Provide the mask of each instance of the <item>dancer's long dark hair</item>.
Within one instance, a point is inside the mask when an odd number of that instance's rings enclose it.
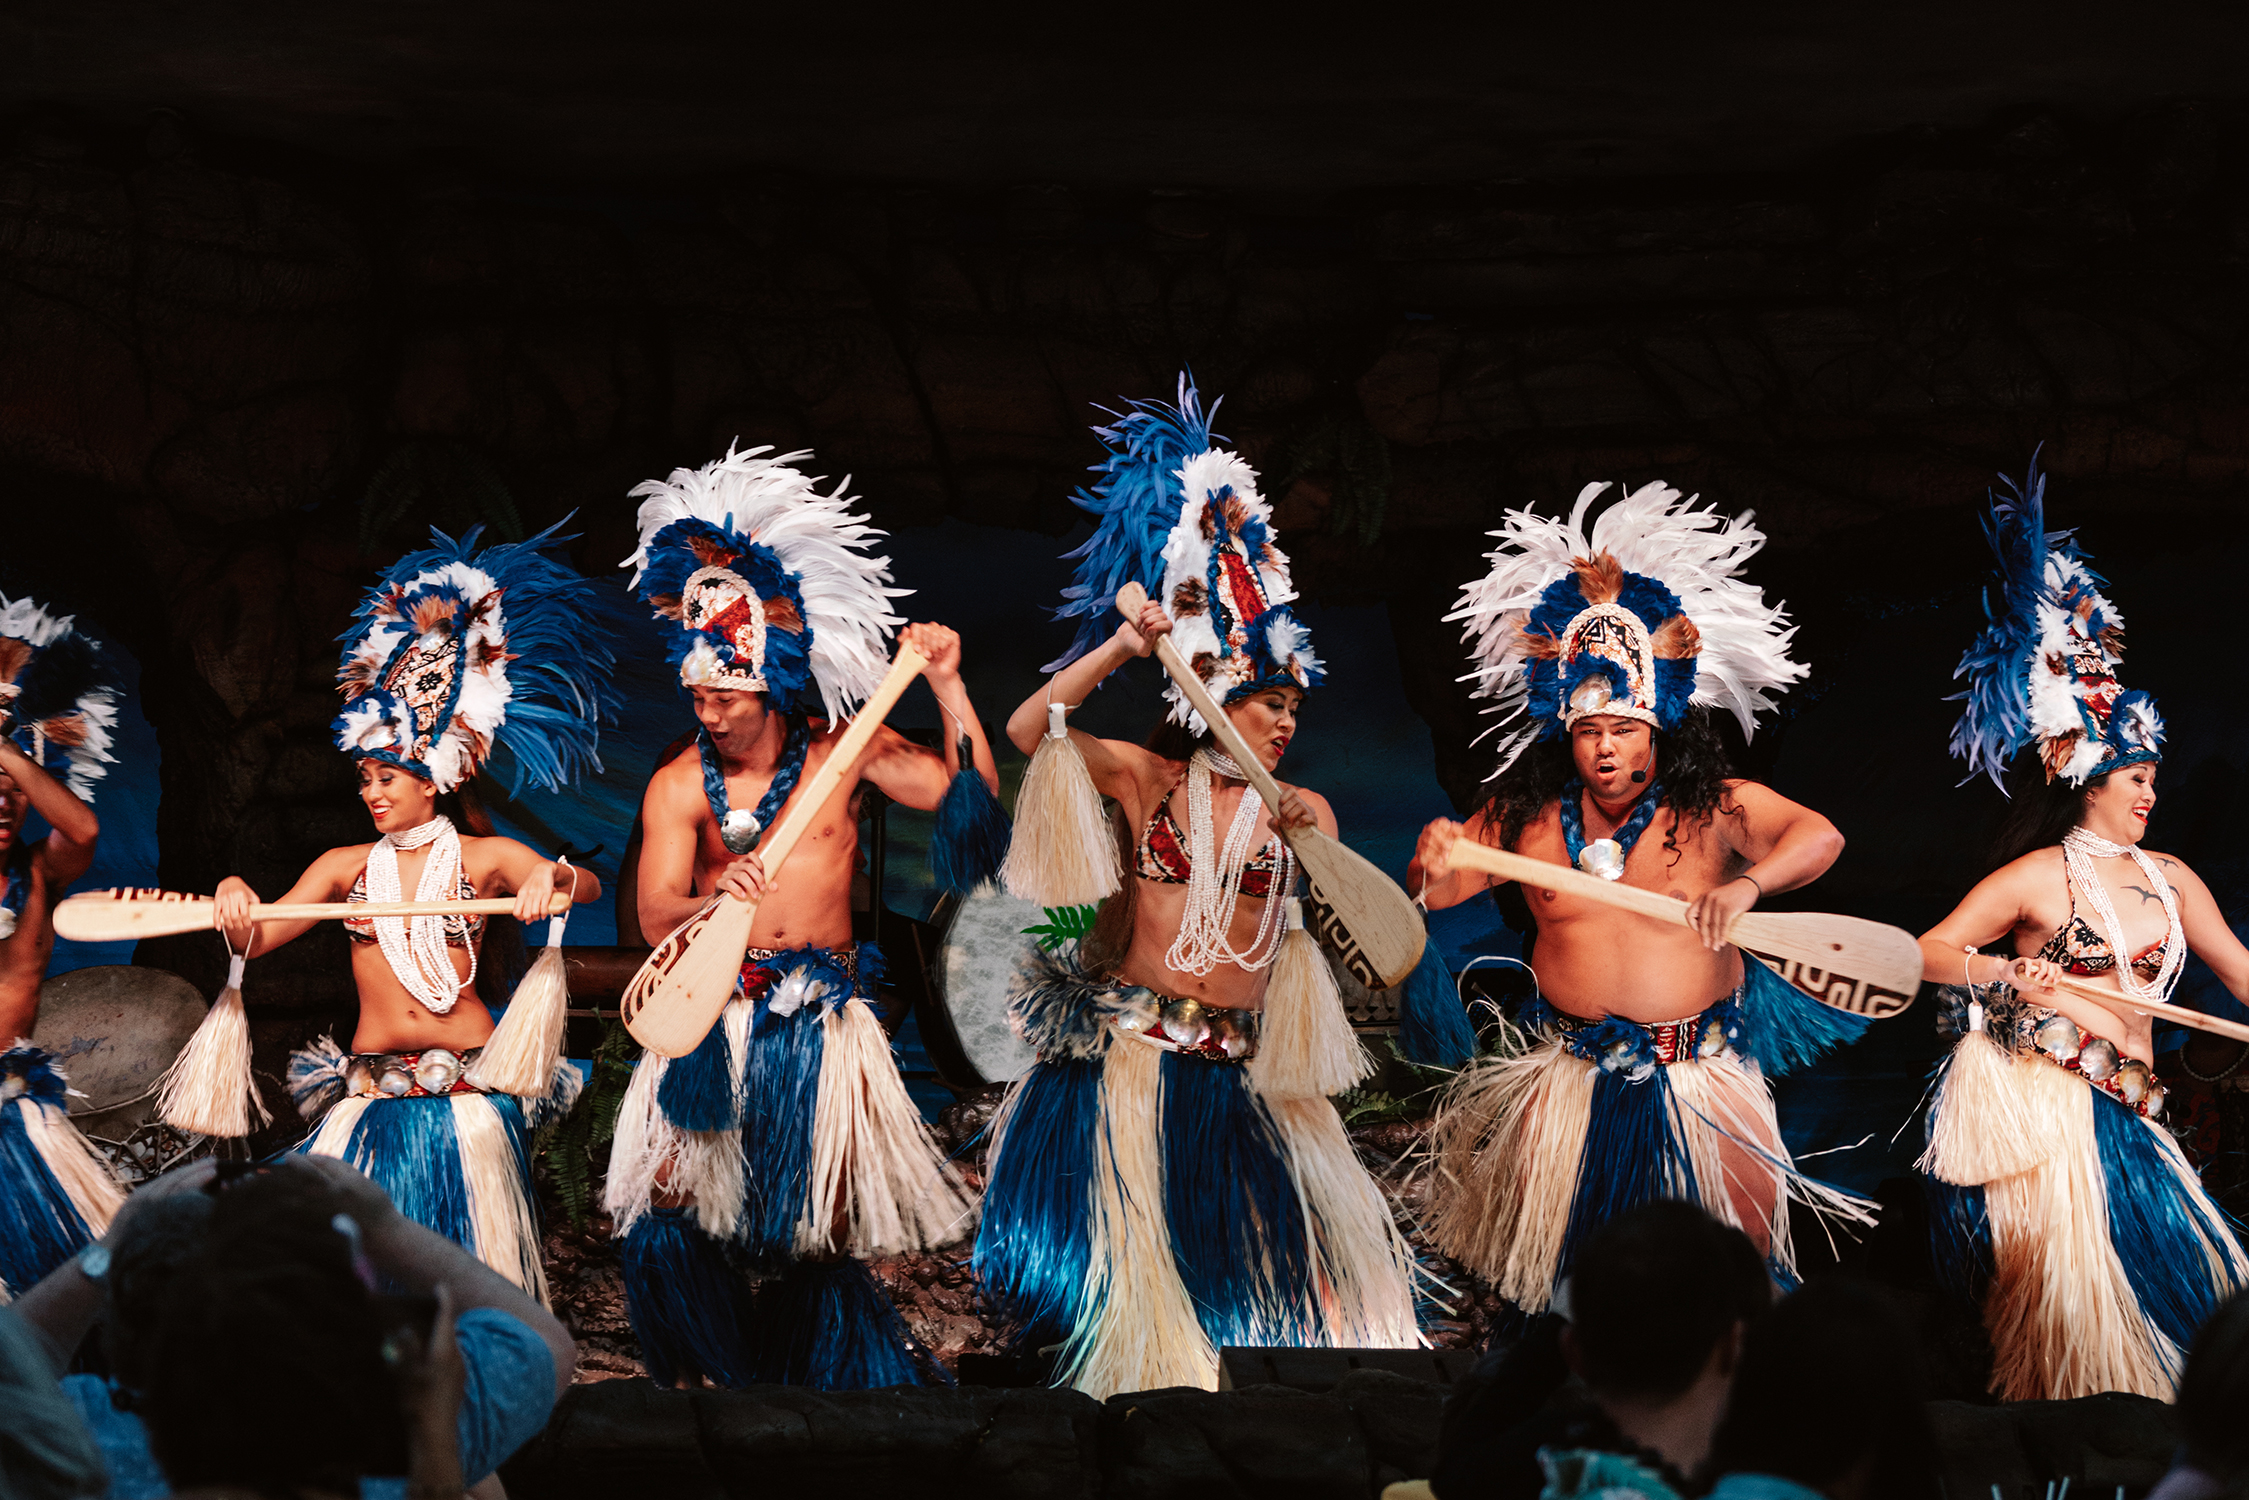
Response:
[[[1704,707],[1691,707],[1675,730],[1654,732],[1655,774],[1664,791],[1664,804],[1675,810],[1676,824],[1666,832],[1664,846],[1675,864],[1679,853],[1676,838],[1679,824],[1692,828],[1705,825],[1726,806],[1726,782],[1732,773],[1729,753]],[[1526,827],[1561,796],[1564,787],[1576,773],[1566,733],[1534,742],[1495,782],[1478,812],[1489,822],[1498,824],[1501,846],[1513,851]]]
[[[2088,796],[2107,782],[2108,774],[2092,778],[2078,787],[2058,776],[2049,781],[2035,746],[2022,752],[2008,772],[2010,803],[1992,844],[1989,869],[1996,870],[2031,852],[2060,844],[2066,834],[2083,821]]]

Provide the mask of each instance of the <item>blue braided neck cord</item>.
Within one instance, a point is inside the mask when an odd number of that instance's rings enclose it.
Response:
[[[811,734],[807,717],[793,714],[789,718],[783,753],[769,787],[754,811],[762,839],[797,784],[806,762]],[[723,828],[729,806],[724,776],[714,742],[707,728],[699,728],[697,739],[707,800],[714,816]]]
[[[1581,779],[1572,776],[1563,789],[1559,805],[1560,818],[1571,865],[1577,868],[1586,843],[1584,832],[1581,797],[1585,789]],[[1628,857],[1640,837],[1651,824],[1663,796],[1662,784],[1652,783],[1641,796],[1630,815],[1612,836]]]
[[[19,830],[19,840],[6,861],[8,887],[4,896],[0,896],[0,906],[19,919],[26,907],[31,880],[31,845],[21,842]]]

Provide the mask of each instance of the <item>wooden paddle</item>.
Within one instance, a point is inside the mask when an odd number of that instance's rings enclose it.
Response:
[[[120,888],[70,896],[54,908],[54,926],[59,937],[84,942],[127,941],[215,929],[216,902],[212,897],[154,890]],[[502,915],[514,912],[515,902],[512,896],[447,902],[253,904],[248,919],[261,922],[384,917]],[[551,899],[548,916],[560,915],[571,909],[570,893],[558,890]]]
[[[1827,1005],[1879,1020],[1899,1013],[1911,1004],[1922,978],[1923,958],[1917,940],[1902,929],[1854,917],[1815,913],[1764,913],[1752,911],[1735,918],[1725,937],[1775,970],[1786,982]],[[1688,902],[1463,838],[1454,846],[1449,861],[1455,866],[1497,875],[1545,890],[1559,890],[1685,927]]]
[[[619,1008],[628,1032],[646,1048],[670,1059],[684,1056],[701,1043],[735,991],[759,905],[721,891],[657,946],[626,988]],[[788,811],[757,847],[769,882],[777,878],[794,847],[849,773],[893,705],[928,662],[920,652],[902,645],[888,674],[866,701],[818,772],[794,794]]]
[[[1390,988],[1403,982],[1421,960],[1427,938],[1421,914],[1410,898],[1372,863],[1313,826],[1289,829],[1274,825],[1301,863],[1312,891],[1306,906],[1307,924],[1321,942],[1338,954],[1354,975],[1371,988]],[[1167,636],[1156,641],[1156,656],[1270,809],[1278,810],[1283,792]],[[1118,590],[1115,607],[1129,620],[1136,619],[1148,596],[1139,585],[1128,583]]]
[[[2127,1009],[2162,1021],[2243,1041],[2249,1041],[2249,1025],[2210,1016],[2170,1002],[2147,1001],[2124,995],[2121,991],[2103,988],[2065,974],[2060,978],[2056,987],[2105,1006],[2112,1011]]]

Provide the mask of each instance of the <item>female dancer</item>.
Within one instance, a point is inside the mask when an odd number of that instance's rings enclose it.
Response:
[[[2000,559],[2002,605],[1961,664],[1972,685],[1952,750],[1997,780],[2015,753],[2027,750],[1997,869],[1921,940],[1927,980],[1944,985],[1942,1027],[1959,1035],[1931,1113],[1925,1168],[1936,1182],[1938,1257],[1972,1295],[1988,1282],[1983,1309],[1996,1354],[1992,1388],[2005,1400],[2052,1399],[2120,1389],[2170,1400],[2186,1347],[2203,1318],[2249,1278],[2249,1259],[2161,1121],[2165,1092],[2153,1073],[2152,1007],[2167,1001],[2188,951],[2204,959],[2233,994],[2249,999],[2249,957],[2203,883],[2178,859],[2139,848],[2153,804],[2162,725],[2147,694],[2120,689],[2121,624],[2069,533],[2043,532],[2043,480],[2033,466],[2025,489],[1994,497],[1988,531]],[[2063,973],[2116,997],[2100,1001],[2054,988]]]
[[[1067,611],[1086,616],[1077,657],[1013,715],[1008,732],[1020,749],[1040,748],[1029,778],[1053,776],[1052,756],[1083,758],[1082,816],[1044,827],[1020,799],[1011,877],[1019,889],[1077,856],[1096,857],[1113,891],[1093,932],[1072,950],[1028,952],[1010,998],[1012,1020],[1042,1059],[1012,1092],[995,1127],[976,1267],[1017,1321],[1026,1348],[1061,1345],[1056,1379],[1094,1395],[1183,1384],[1215,1388],[1222,1345],[1416,1345],[1410,1256],[1328,1101],[1367,1070],[1322,956],[1294,913],[1295,863],[1277,827],[1337,826],[1325,799],[1294,787],[1268,810],[1175,689],[1171,719],[1145,747],[1059,728],[1060,713],[1169,631],[1269,771],[1295,736],[1304,695],[1322,676],[1306,632],[1286,606],[1293,593],[1250,467],[1213,441],[1186,382],[1177,409],[1142,403],[1102,434],[1116,445],[1103,482],[1078,503],[1104,517]],[[1109,634],[1100,621],[1121,582],[1160,574],[1161,599]],[[1112,845],[1092,808],[1093,791],[1115,799],[1129,833],[1129,852]],[[1038,850],[1050,838],[1076,839],[1075,850]]]
[[[401,560],[363,605],[338,674],[348,705],[336,721],[338,747],[357,761],[359,793],[380,838],[320,855],[282,902],[450,901],[514,894],[517,920],[542,920],[557,889],[584,903],[601,893],[593,872],[545,859],[515,840],[489,836],[466,785],[498,746],[513,754],[520,778],[554,789],[596,764],[597,719],[610,705],[608,651],[586,637],[587,580],[541,553],[562,541],[550,531],[523,543],[476,550],[477,530]],[[495,1025],[473,988],[485,924],[478,917],[428,917],[347,920],[360,1014],[348,1057],[329,1037],[291,1058],[290,1089],[314,1131],[298,1149],[348,1160],[380,1185],[407,1216],[448,1236],[538,1297],[546,1294],[529,1179],[526,1109],[567,1108],[577,1075],[564,1064],[546,1100],[485,1092],[468,1075]],[[255,890],[231,876],[216,890],[218,922],[236,951],[254,958],[295,939],[313,923],[249,921]]]

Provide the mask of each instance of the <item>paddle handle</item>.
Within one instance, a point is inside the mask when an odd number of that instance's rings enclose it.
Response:
[[[1677,899],[1492,846],[1464,836],[1455,843],[1449,859],[1453,866],[1496,875],[1540,888],[1563,891],[1680,926],[1687,926],[1687,904]]]
[[[2207,1015],[2167,1001],[2149,1001],[2126,995],[2118,990],[2108,990],[2064,974],[2055,987],[2114,1010],[2121,1006],[2162,1021],[2243,1041],[2249,1041],[2249,1025]]]
[[[156,892],[115,890],[75,895],[56,905],[54,916],[57,935],[73,941],[111,941],[211,930],[216,927],[216,903],[212,898]],[[387,917],[501,915],[514,912],[515,899],[505,897],[443,902],[352,903],[348,902],[254,904],[248,913],[251,922]],[[548,916],[559,916],[570,910],[571,896],[559,890],[551,897]]]
[[[1245,778],[1271,808],[1278,811],[1283,791],[1167,635],[1158,637],[1153,646],[1159,662],[1179,686],[1193,709],[1201,716],[1226,753],[1239,765]],[[1117,590],[1115,606],[1128,620],[1135,620],[1149,598],[1140,584],[1128,582]],[[1281,827],[1276,817],[1274,825],[1285,841],[1290,840],[1291,830]]]

